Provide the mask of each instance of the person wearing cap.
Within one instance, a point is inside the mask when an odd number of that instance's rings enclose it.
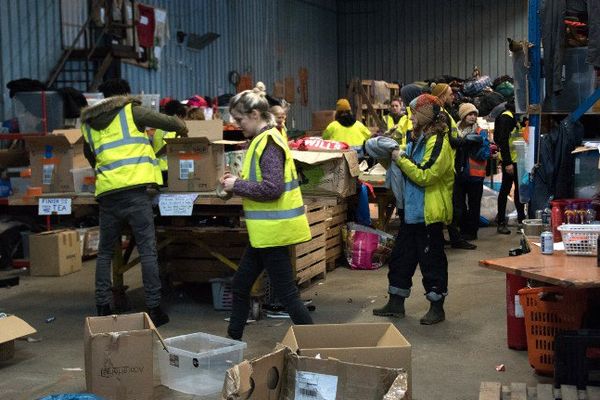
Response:
[[[111,303],[112,296],[111,265],[116,244],[120,237],[123,224],[127,223],[131,227],[140,256],[146,305],[150,317],[157,327],[169,322],[169,317],[160,307],[161,293],[152,204],[152,199],[147,190],[149,186],[162,185],[162,175],[151,144],[146,132],[146,126],[186,134],[187,129],[183,121],[176,117],[164,115],[142,106],[139,98],[131,97],[129,83],[121,79],[110,79],[101,84],[99,90],[106,96],[103,101],[81,111],[81,128],[84,139],[84,154],[95,172],[96,180],[95,196],[99,206],[100,235],[98,255],[96,263],[96,286],[95,295],[98,316],[112,315]]]
[[[336,107],[335,120],[329,124],[323,132],[322,137],[326,140],[333,140],[346,143],[350,146],[355,147],[362,146],[367,139],[370,138],[371,134],[370,130],[363,124],[359,121],[357,121],[352,112],[349,101],[344,98],[337,100]]]
[[[459,108],[458,112],[460,119],[458,126],[457,149],[455,160],[456,175],[453,194],[453,203],[454,209],[453,222],[448,228],[451,238],[457,235],[460,241],[476,240],[479,226],[481,201],[483,190],[483,183],[486,173],[486,165],[490,155],[490,146],[487,131],[480,128],[477,123],[478,109],[472,103],[462,103]]]
[[[502,181],[500,191],[498,197],[497,232],[501,234],[510,234],[511,232],[506,225],[506,210],[507,198],[514,185],[513,199],[517,212],[519,225],[525,218],[524,205],[520,202],[517,163],[517,156],[514,141],[522,139],[517,120],[514,115],[514,102],[509,102],[506,106],[506,110],[495,119],[494,140],[499,148],[499,160],[501,161],[502,177]]]
[[[166,131],[162,129],[156,129],[152,138],[152,146],[158,161],[161,171],[163,179],[163,186],[168,186],[168,162],[166,152],[166,144],[165,139],[169,139],[177,137],[186,136],[186,134],[179,134],[174,131]],[[164,114],[171,116],[175,116],[181,119],[185,119],[186,115],[186,110],[184,105],[178,100],[170,100],[163,106]]]
[[[454,98],[454,94],[451,86],[445,83],[432,84],[431,94],[439,99],[442,105],[442,111],[447,115],[450,125],[447,131],[451,134],[449,138],[451,142],[453,157],[455,153],[455,148],[452,144],[452,139],[456,138],[458,133],[457,125],[454,119],[451,115],[449,111],[453,104]]]
[[[386,136],[389,136],[396,140],[400,144],[405,144],[406,142],[405,137],[400,130],[400,122],[402,118],[405,114],[405,109],[401,98],[397,97],[391,98],[389,109],[389,113],[384,116],[384,122],[387,128]]]
[[[448,264],[444,249],[443,225],[452,221],[452,196],[451,189],[454,178],[453,161],[447,131],[448,124],[446,115],[442,110],[441,102],[434,95],[422,94],[410,103],[414,128],[413,134],[407,145],[406,150],[393,150],[392,157],[400,168],[405,177],[403,200],[404,204],[404,222],[398,233],[389,263],[388,285],[389,301],[384,307],[373,310],[374,315],[403,318],[405,314],[404,301],[411,294],[412,280],[418,264],[423,277],[422,282],[431,307],[420,321],[421,324],[428,325],[439,323],[445,319],[443,304],[448,291]]]

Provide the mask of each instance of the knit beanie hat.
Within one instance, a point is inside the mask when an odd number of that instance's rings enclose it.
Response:
[[[470,103],[462,103],[459,107],[458,114],[461,121],[469,114],[475,111],[478,115],[479,114],[478,110],[475,105],[474,105]]]
[[[416,98],[410,103],[410,107],[417,120],[419,126],[424,126],[432,122],[437,116],[441,110],[441,106],[440,102],[438,98],[429,94],[422,94]]]
[[[400,94],[404,104],[408,105],[411,101],[417,97],[422,93],[422,88],[415,84],[410,84],[403,86],[400,91]]]
[[[432,95],[439,98],[442,95],[446,92],[449,87],[449,85],[445,83],[439,83],[435,84],[435,83],[431,85],[432,88],[431,93]]]
[[[336,103],[336,111],[349,111],[352,109],[348,100],[344,98],[340,98]]]

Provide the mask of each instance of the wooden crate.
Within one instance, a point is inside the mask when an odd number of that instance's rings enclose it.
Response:
[[[348,207],[346,202],[344,199],[341,203],[334,206],[328,207],[327,233],[326,236],[326,258],[327,270],[330,271],[336,268],[338,259],[343,256],[343,251],[342,228],[347,222],[347,211]]]
[[[312,237],[310,241],[298,244],[290,247],[290,252],[292,264],[296,275],[296,281],[299,284],[309,281],[313,278],[319,276],[325,277],[326,273],[326,236],[327,230],[328,208],[323,203],[313,202],[305,205],[306,213],[310,228]]]
[[[558,399],[567,400],[595,400],[600,399],[600,387],[589,386],[586,390],[577,390],[577,386],[563,385],[559,388],[555,388],[550,384],[539,384],[535,387],[527,387],[525,383],[512,383],[509,385],[503,385],[498,382],[481,382],[479,400],[554,400]]]

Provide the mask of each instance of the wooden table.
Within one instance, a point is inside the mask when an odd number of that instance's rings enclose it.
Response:
[[[553,255],[542,255],[539,247],[532,245],[530,253],[518,256],[479,261],[480,266],[490,269],[512,274],[562,287],[571,288],[591,288],[600,287],[600,269],[597,265],[596,257],[574,256],[566,255],[564,251],[555,251]]]

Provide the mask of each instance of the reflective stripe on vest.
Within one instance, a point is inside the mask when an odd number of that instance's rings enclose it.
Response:
[[[148,184],[162,184],[162,177],[158,163],[150,142],[145,133],[138,130],[134,122],[131,102],[122,108],[117,115],[106,128],[96,131],[87,124],[82,127],[84,137],[96,155],[96,196],[106,192],[127,187]]]
[[[268,142],[268,137],[272,138],[273,142],[283,150],[285,156],[284,167],[284,177],[285,185],[284,190],[279,198],[271,201],[256,201],[246,198],[242,200],[251,245],[256,248],[284,246],[310,240],[311,237],[293,159],[290,150],[278,131],[274,128],[270,128],[256,137],[251,143],[243,163],[242,174],[243,179],[256,182],[262,182],[262,174],[259,163],[262,154]]]

